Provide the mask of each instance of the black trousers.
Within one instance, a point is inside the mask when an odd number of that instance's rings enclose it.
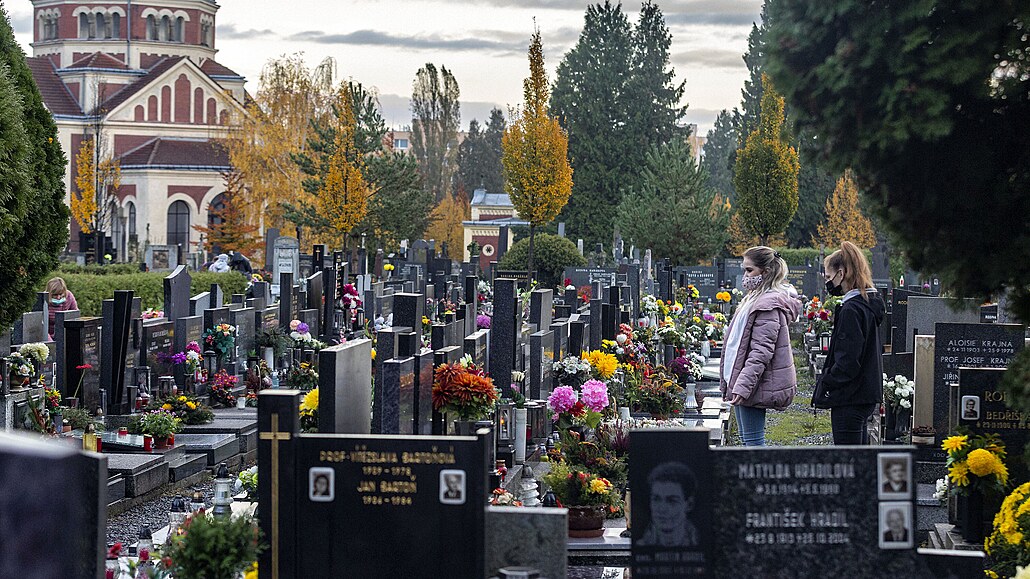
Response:
[[[878,408],[878,404],[863,404],[832,407],[830,412],[831,416],[831,423],[834,445],[864,445],[869,443],[866,423],[874,411]]]

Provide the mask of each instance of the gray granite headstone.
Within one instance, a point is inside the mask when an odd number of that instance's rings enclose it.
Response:
[[[421,328],[424,315],[426,297],[422,294],[416,293],[396,293],[393,297],[394,325],[413,328]]]
[[[33,311],[22,314],[21,321],[21,328],[15,327],[15,339],[17,343],[23,344],[48,341],[49,337],[47,331],[48,320],[46,312],[40,311]],[[18,334],[18,329],[22,330],[20,336]]]
[[[204,310],[209,309],[211,301],[210,294],[209,292],[203,292],[190,298],[189,316],[202,315]]]
[[[483,329],[465,337],[463,347],[464,353],[472,357],[473,362],[479,367],[489,372],[489,341],[490,329]]]
[[[383,361],[383,383],[375,385],[375,409],[379,410],[379,417],[380,429],[378,434],[412,434],[414,429],[414,396],[415,388],[414,357],[404,357]]]
[[[325,348],[319,352],[319,431],[323,433],[346,434],[369,434],[371,430],[372,363],[371,359],[372,343],[370,339],[357,339],[335,346]]]
[[[567,508],[514,508],[489,506],[486,512],[486,532],[487,576],[495,576],[502,567],[526,567],[536,569],[541,573],[541,577],[563,578],[568,576],[568,562],[567,543],[568,519]]]
[[[979,323],[979,302],[973,299],[955,300],[925,296],[914,295],[908,298],[907,317],[905,343],[906,351],[912,351],[914,342],[914,331],[921,335],[931,335],[935,323]],[[952,309],[959,305],[961,309]]]
[[[299,244],[297,238],[287,237],[279,237],[274,242],[274,260],[272,266],[273,280],[277,282],[281,279],[281,274],[288,273],[295,277],[290,280],[300,275],[300,257]],[[284,293],[280,288],[280,296]]]
[[[494,315],[492,320],[489,344],[489,365],[495,384],[507,385],[511,383],[511,372],[515,369],[518,314],[518,301],[516,291],[516,280],[507,278],[499,278],[494,281]]]
[[[528,368],[529,382],[529,398],[537,400],[547,398],[553,388],[552,377],[554,358],[554,339],[552,331],[546,330],[530,334],[530,356]]]
[[[544,330],[550,327],[553,303],[553,289],[538,289],[531,292],[530,299],[530,313],[529,322],[534,331]]]
[[[172,320],[190,315],[190,293],[191,277],[185,265],[181,265],[163,279],[164,301],[164,316]]]

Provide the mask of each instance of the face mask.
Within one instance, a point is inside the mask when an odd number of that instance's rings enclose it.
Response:
[[[67,298],[63,297],[62,298],[56,299],[53,298],[50,300],[52,304],[56,305],[60,305],[65,303]]]
[[[834,283],[832,278],[825,282],[825,288],[828,295],[832,296],[839,297],[844,295],[844,293],[842,285]]]
[[[762,285],[763,279],[762,275],[755,276],[746,276],[742,278],[741,284],[743,290],[749,292],[759,288]]]

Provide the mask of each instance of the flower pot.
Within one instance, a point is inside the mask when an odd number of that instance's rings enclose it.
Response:
[[[472,420],[453,420],[454,430],[454,434],[460,436],[475,436],[475,427],[476,421]]]
[[[522,464],[525,462],[527,429],[527,418],[528,410],[525,408],[515,408],[515,464]]]
[[[604,525],[605,515],[603,506],[570,506],[568,509],[568,535],[572,538],[594,538],[601,537],[604,533]]]
[[[957,495],[957,512],[956,525],[963,538],[970,543],[982,545],[985,537],[990,535],[992,531],[994,518],[1000,508],[1002,501],[1001,497],[987,497],[979,491],[973,491],[969,495]]]
[[[153,441],[154,443],[154,448],[159,449],[164,449],[169,447],[168,441],[168,437],[154,437]]]
[[[26,389],[31,377],[18,374],[11,373],[10,376],[10,390],[14,391],[18,391]]]

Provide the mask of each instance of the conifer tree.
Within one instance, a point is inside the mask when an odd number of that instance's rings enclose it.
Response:
[[[735,198],[735,190],[733,186],[733,162],[739,142],[732,115],[724,109],[717,117],[714,125],[707,135],[707,140],[703,149],[702,164],[709,176],[709,185],[726,200],[733,202]]]
[[[737,194],[737,209],[741,216],[741,221],[746,231],[758,237],[761,244],[766,245],[772,237],[783,232],[796,212],[798,204],[798,180],[799,164],[797,152],[783,140],[782,127],[784,120],[784,101],[776,92],[767,76],[763,76],[764,91],[759,125],[747,138],[746,144],[738,152],[735,168],[734,181]]]
[[[824,222],[817,226],[817,237],[813,238],[813,244],[821,244],[826,247],[839,247],[842,241],[849,241],[863,248],[872,248],[877,242],[871,222],[862,212],[859,206],[858,188],[849,170],[838,180],[832,195],[826,202],[825,211],[826,217]]]
[[[15,39],[6,10],[0,6],[0,85],[0,153],[4,157],[0,167],[0,269],[4,274],[0,276],[0,327],[8,327],[24,311],[28,309],[45,280],[45,276],[57,266],[57,257],[67,244],[69,212],[64,200],[66,159],[61,149],[56,126],[51,114],[45,107],[20,46]]]
[[[536,228],[553,220],[567,203],[572,191],[572,169],[568,161],[568,138],[556,119],[549,115],[548,98],[548,82],[545,71],[541,37],[538,29],[532,36],[528,54],[531,75],[524,80],[524,103],[522,109],[511,114],[513,121],[502,139],[505,188],[520,218],[529,222],[530,233],[527,263],[530,280],[533,280],[533,249]]]

